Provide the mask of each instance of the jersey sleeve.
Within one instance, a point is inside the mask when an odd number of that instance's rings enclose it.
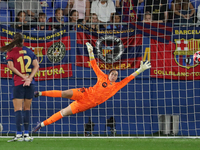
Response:
[[[92,67],[94,71],[98,78],[99,75],[100,76],[104,76],[105,75],[98,66],[95,59],[94,59],[90,61]]]
[[[13,61],[13,58],[11,53],[9,52],[7,52],[6,59],[8,61]]]
[[[118,82],[116,86],[120,89],[121,89],[125,86],[132,80],[135,78],[133,75],[131,75],[127,77],[122,80],[123,81]]]
[[[91,8],[91,12],[89,13],[96,13],[95,9],[96,11],[96,4],[95,6],[96,2],[94,1],[92,1]]]
[[[32,51],[32,60],[38,59],[37,58],[37,57]]]
[[[38,58],[37,57],[32,50],[24,46],[24,47],[22,48],[26,50],[28,54],[26,55],[29,55],[33,61],[34,60]]]
[[[110,11],[111,13],[115,13],[116,11],[116,9],[113,1],[111,1],[110,4]]]

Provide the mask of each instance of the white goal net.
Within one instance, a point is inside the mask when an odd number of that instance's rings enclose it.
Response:
[[[138,76],[111,98],[104,103],[87,111],[66,117],[50,125],[45,127],[32,135],[37,136],[56,136],[60,137],[89,136],[102,137],[100,136],[129,137],[144,137],[165,136],[169,137],[184,136],[188,137],[200,135],[200,67],[193,59],[194,52],[200,51],[200,4],[199,0],[190,0],[181,2],[169,0],[160,0],[158,3],[157,0],[119,1],[83,1],[84,10],[81,10],[77,0],[72,3],[66,0],[40,0],[30,1],[26,0],[22,1],[0,1],[0,47],[8,44],[11,40],[15,32],[22,32],[24,37],[24,45],[31,49],[37,55],[40,66],[39,70],[35,77],[36,82],[35,87],[35,91],[59,90],[65,90],[74,88],[89,87],[95,85],[97,78],[90,64],[88,54],[85,43],[90,42],[94,48],[95,57],[99,66],[106,74],[112,69],[117,69],[119,73],[117,83],[132,73],[140,66],[140,61],[151,60],[152,68]],[[13,84],[12,77],[12,73],[8,68],[6,60],[6,54],[4,51],[0,58],[0,78],[0,122],[3,126],[3,130],[0,134],[2,136],[8,136],[12,135],[16,132],[15,119],[15,115],[12,102],[12,90]],[[39,97],[33,99],[31,108],[30,121],[30,131],[35,127],[38,121],[43,121],[55,113],[68,106],[73,100],[62,98]]]

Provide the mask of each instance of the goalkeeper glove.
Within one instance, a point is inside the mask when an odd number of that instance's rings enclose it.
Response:
[[[140,62],[140,67],[136,72],[138,75],[148,69],[151,68],[151,63],[148,61],[146,61],[143,65],[143,61]]]
[[[93,47],[92,46],[88,41],[86,44],[89,55],[90,59],[94,59]]]

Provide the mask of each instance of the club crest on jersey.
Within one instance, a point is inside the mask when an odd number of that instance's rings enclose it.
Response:
[[[80,88],[79,90],[78,88],[78,91],[84,93],[85,91],[85,89],[84,88]]]
[[[194,53],[199,50],[200,42],[199,40],[192,39],[188,40],[184,39],[175,39],[176,48],[173,54],[174,54],[174,59],[177,64],[182,67],[188,69],[192,68],[198,65],[199,64],[194,63],[193,58]]]
[[[113,63],[119,60],[124,51],[124,47],[122,42],[120,38],[113,36],[104,36],[100,38],[96,41],[96,46],[98,57],[102,60],[107,63]]]
[[[105,89],[107,87],[107,83],[105,82],[103,82],[102,85]]]
[[[50,62],[55,63],[61,62],[64,57],[65,57],[66,51],[65,45],[61,42],[57,42],[53,44],[48,48],[47,55],[47,56]]]

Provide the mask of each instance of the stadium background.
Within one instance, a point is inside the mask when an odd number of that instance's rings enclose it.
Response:
[[[56,123],[45,128],[38,133],[42,134],[46,134],[46,133],[55,135],[70,134],[83,134],[84,130],[84,124],[88,122],[89,116],[95,124],[93,134],[104,134],[106,121],[109,117],[113,116],[116,120],[116,129],[118,135],[152,135],[159,131],[158,116],[162,114],[171,114],[175,115],[178,114],[180,118],[179,131],[178,135],[200,135],[199,131],[200,125],[200,114],[199,112],[200,108],[199,92],[200,84],[199,80],[188,81],[186,80],[176,80],[166,79],[150,78],[150,72],[146,71],[141,75],[125,87],[112,98],[105,103],[95,108],[79,114],[64,118]],[[88,68],[75,66],[76,56],[76,31],[69,31],[71,49],[68,53],[70,57],[69,62],[72,64],[73,76],[65,79],[59,79],[36,82],[36,90],[42,91],[45,90],[66,90],[64,89],[93,85],[96,83],[96,75]],[[31,127],[35,126],[38,120],[42,121],[54,113],[67,106],[71,101],[66,99],[41,97],[38,99],[34,98],[31,113]],[[10,79],[1,78],[1,98],[0,109],[1,122],[4,126],[4,130],[2,133],[15,133],[15,120],[10,93],[12,84]],[[142,45],[143,54],[145,53],[145,49],[150,47],[150,37],[143,37],[143,47]],[[124,77],[136,70],[134,69],[120,71],[120,76]],[[200,30],[197,26],[195,30]],[[138,91],[135,93],[129,91],[131,91]],[[9,88],[5,86],[9,84]],[[187,30],[185,27],[183,30]]]

